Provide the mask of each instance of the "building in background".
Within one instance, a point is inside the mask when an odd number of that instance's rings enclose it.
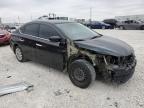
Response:
[[[57,18],[56,14],[52,13],[47,14],[49,15],[44,15],[38,18],[38,19],[42,19],[53,20],[68,20],[68,17],[60,17],[58,16]]]
[[[115,19],[119,21],[132,20],[140,21],[144,22],[144,14],[140,15],[135,15],[121,16],[116,16]]]
[[[84,24],[82,23],[85,23],[86,20],[84,19],[75,19],[76,22]]]
[[[67,20],[72,21],[73,21],[84,24],[86,21],[86,19],[73,18],[70,18]]]
[[[57,20],[68,20],[68,17],[56,17]]]

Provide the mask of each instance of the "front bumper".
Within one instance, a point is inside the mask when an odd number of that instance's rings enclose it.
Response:
[[[131,64],[126,66],[121,67],[119,66],[114,66],[114,65],[109,67],[107,70],[108,70],[109,73],[110,71],[111,77],[111,81],[118,84],[124,83],[128,81],[133,75],[135,70],[136,62],[136,60],[133,60],[135,61]]]

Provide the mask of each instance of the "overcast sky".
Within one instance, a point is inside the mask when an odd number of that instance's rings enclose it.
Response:
[[[29,21],[31,18],[34,19],[42,15],[44,15],[50,13],[55,13],[59,16],[66,16],[74,18],[84,18],[89,19],[90,15],[90,6],[92,9],[92,18],[95,20],[102,20],[106,18],[113,18],[114,16],[133,15],[140,14],[144,14],[144,0],[0,0],[0,17],[2,17],[2,21],[7,22],[19,21],[18,20],[18,15],[19,17],[21,22],[25,21]]]

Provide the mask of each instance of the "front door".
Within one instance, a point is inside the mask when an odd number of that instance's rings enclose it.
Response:
[[[65,59],[67,55],[66,52],[66,48],[65,44],[61,44],[61,42],[53,42],[49,40],[49,37],[56,36],[60,36],[55,29],[50,26],[45,24],[41,24],[40,26],[39,33],[39,39],[36,43],[36,58],[39,62],[47,65],[53,68],[55,68],[59,70],[62,70],[64,65]]]

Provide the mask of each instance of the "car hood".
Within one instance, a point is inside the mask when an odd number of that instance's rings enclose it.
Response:
[[[122,41],[121,40],[106,36],[102,36],[94,39],[82,41],[77,41],[73,42],[75,43],[77,47],[84,49],[91,50],[89,51],[94,51],[95,53],[107,55],[120,56],[127,56],[134,53],[134,51],[132,47],[126,43]]]

